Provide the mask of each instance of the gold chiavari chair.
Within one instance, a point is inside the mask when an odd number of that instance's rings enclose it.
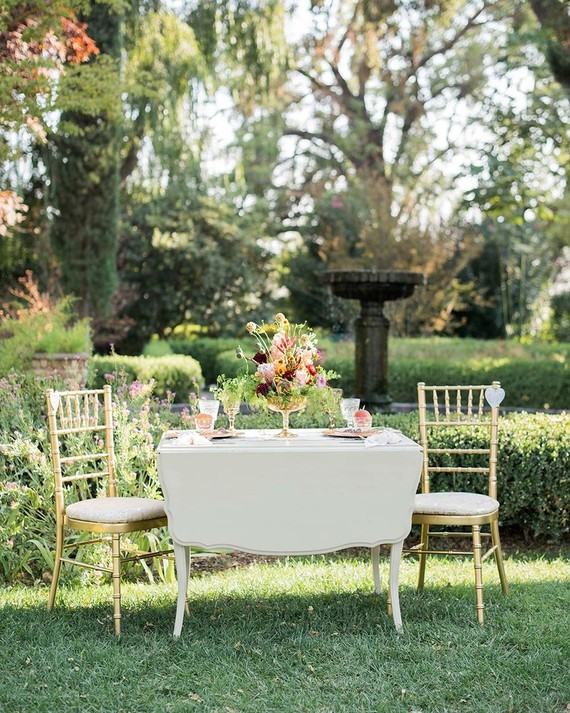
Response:
[[[499,405],[504,397],[504,392],[498,381],[489,385],[467,386],[427,386],[422,381],[418,386],[420,441],[424,454],[420,493],[416,495],[412,523],[421,526],[420,543],[408,550],[419,555],[418,590],[423,590],[427,556],[434,554],[473,556],[474,566],[477,620],[481,625],[484,621],[482,563],[493,553],[495,559],[503,592],[509,594],[499,533],[499,503],[497,499],[497,462]],[[485,479],[485,494],[452,490],[448,492],[432,492],[430,478],[434,473],[439,478],[449,476],[453,485],[462,478]],[[435,432],[454,427],[473,433],[473,447],[454,447],[449,441],[444,448],[434,447]],[[430,549],[430,540],[435,537],[447,538],[471,536],[472,545],[471,552],[452,549]],[[462,465],[466,458],[477,461],[478,465]],[[482,544],[491,539],[484,555]],[[464,529],[448,531],[448,527]],[[481,531],[487,525],[490,531]]]
[[[62,562],[106,572],[112,575],[114,610],[114,630],[118,636],[121,632],[121,567],[123,563],[168,556],[173,550],[145,552],[137,550],[125,552],[120,540],[123,534],[165,527],[167,523],[163,502],[156,499],[136,497],[119,497],[117,493],[113,431],[113,416],[111,387],[107,385],[103,389],[64,391],[47,390],[47,409],[55,490],[56,544],[53,575],[47,610],[53,610]],[[107,541],[111,546],[111,567],[95,565],[64,555],[65,549],[77,550],[80,546]],[[77,540],[77,531],[94,533],[94,539]]]

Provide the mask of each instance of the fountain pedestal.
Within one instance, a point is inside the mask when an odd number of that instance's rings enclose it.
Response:
[[[324,272],[324,279],[331,287],[333,293],[342,298],[360,300],[361,311],[355,322],[355,394],[366,406],[369,410],[380,411],[389,411],[392,401],[388,392],[388,349],[389,321],[383,312],[383,305],[385,301],[401,299],[411,296],[416,286],[425,283],[424,274],[415,272],[386,270],[332,270]]]

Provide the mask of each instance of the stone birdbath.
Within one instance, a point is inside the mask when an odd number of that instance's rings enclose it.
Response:
[[[324,279],[330,286],[333,293],[340,298],[360,300],[361,313],[355,320],[355,394],[371,411],[389,411],[392,401],[388,393],[388,345],[389,321],[383,312],[383,305],[385,301],[402,299],[412,295],[416,286],[425,283],[424,275],[418,272],[389,270],[332,270],[324,272]]]

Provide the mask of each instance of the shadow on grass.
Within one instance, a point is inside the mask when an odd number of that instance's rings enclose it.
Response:
[[[380,635],[391,640],[399,639],[388,613],[386,591],[377,596],[371,589],[358,589],[354,591],[299,594],[285,590],[264,595],[254,592],[194,592],[190,583],[188,598],[190,613],[186,615],[180,641],[189,643],[197,639],[226,640],[233,637],[251,637],[283,642],[300,636],[319,637]],[[438,630],[480,632],[483,637],[505,628],[534,625],[556,619],[570,627],[570,598],[567,581],[547,582],[511,583],[511,595],[505,598],[499,584],[487,583],[484,590],[486,626],[481,628],[476,621],[474,602],[474,587],[470,584],[431,584],[427,581],[422,593],[409,586],[400,586],[400,601],[406,636],[414,637]],[[112,601],[110,587],[102,586],[92,590],[96,600],[85,605],[75,599],[76,588],[62,588],[54,612],[46,612],[47,589],[45,603],[20,606],[5,604],[2,609],[3,626],[21,639],[36,639],[40,630],[45,639],[71,636],[76,640],[97,638],[103,640],[113,639]],[[160,638],[172,636],[177,595],[171,585],[125,585],[123,599],[123,639],[154,634]]]

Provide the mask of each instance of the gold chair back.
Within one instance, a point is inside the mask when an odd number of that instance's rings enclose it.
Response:
[[[63,514],[65,510],[64,496],[66,484],[83,481],[98,481],[103,487],[102,496],[115,497],[117,493],[115,470],[115,459],[113,433],[112,397],[110,387],[96,390],[58,392],[50,390],[47,395],[47,409],[56,497],[56,507]],[[78,450],[82,450],[81,454],[73,454]]]
[[[497,499],[497,459],[499,407],[487,404],[485,394],[497,393],[500,388],[500,382],[496,381],[490,385],[446,386],[427,386],[422,382],[418,383],[418,398],[420,441],[424,454],[421,484],[423,494],[430,492],[430,473],[479,474],[486,477],[486,490],[490,497]],[[481,448],[466,448],[446,446],[442,449],[430,447],[430,430],[452,426],[480,432],[488,445]],[[483,457],[481,466],[470,467],[458,465],[441,466],[432,464],[431,456],[444,454],[460,456],[465,455],[478,455]]]

